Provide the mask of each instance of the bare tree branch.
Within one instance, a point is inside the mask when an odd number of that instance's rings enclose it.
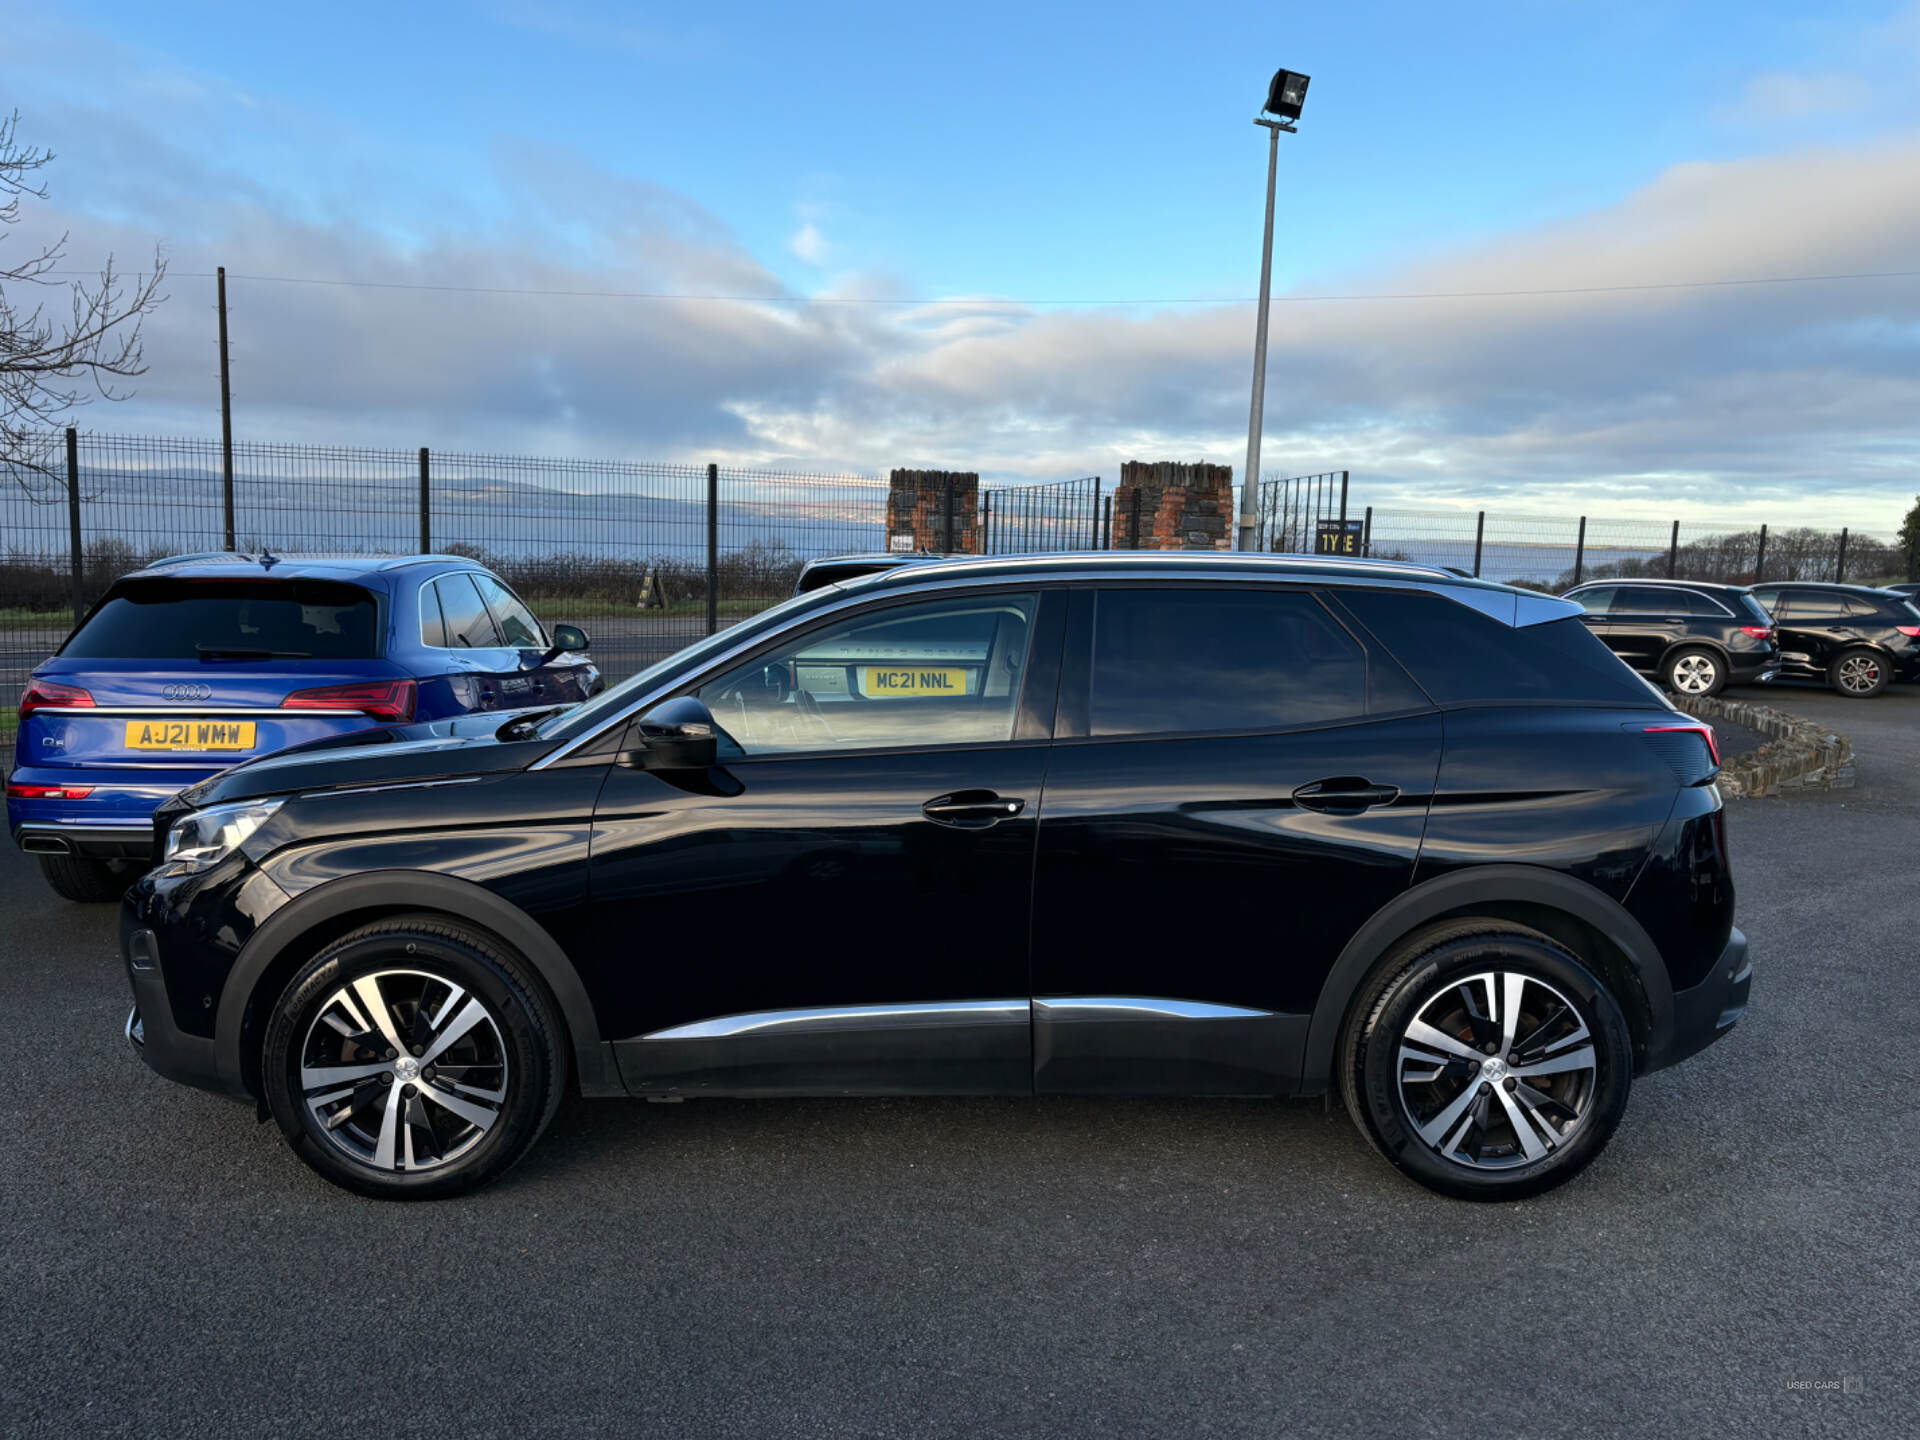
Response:
[[[128,281],[109,255],[96,281],[67,284],[71,315],[61,324],[48,316],[45,301],[15,303],[19,286],[62,288],[51,276],[66,255],[67,235],[20,260],[0,263],[0,463],[21,487],[38,498],[41,488],[33,481],[53,474],[52,434],[75,409],[98,399],[119,400],[132,392],[116,383],[145,374],[141,322],[164,302],[165,259],[156,248],[152,269]],[[23,199],[46,200],[49,191],[39,175],[55,160],[54,153],[20,143],[17,111],[0,120],[0,243],[8,238],[3,228],[19,222]]]

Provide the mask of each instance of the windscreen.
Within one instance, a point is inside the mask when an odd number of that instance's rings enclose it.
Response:
[[[60,652],[67,658],[165,660],[307,658],[337,660],[359,660],[379,657],[378,606],[368,590],[340,582],[299,579],[202,580],[177,578],[127,580],[116,587]]]

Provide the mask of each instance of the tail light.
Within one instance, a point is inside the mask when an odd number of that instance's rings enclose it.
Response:
[[[1901,625],[1894,627],[1904,636],[1914,639],[1920,639],[1920,626],[1912,625]]]
[[[1751,637],[1762,640],[1768,640],[1772,638],[1774,633],[1773,628],[1769,626],[1746,625],[1740,627],[1742,632]],[[1916,629],[1916,633],[1920,633],[1920,629]]]
[[[94,787],[88,786],[23,784],[8,783],[5,787],[6,797],[10,799],[60,799],[75,800],[85,798],[91,794]]]
[[[1678,722],[1644,726],[1644,733],[1652,734],[1693,732],[1699,734],[1704,740],[1713,765],[1716,769],[1722,764],[1716,736],[1711,726],[1703,722]]]
[[[34,679],[29,682],[19,705],[19,715],[22,721],[36,710],[60,708],[94,708],[96,702],[86,689],[42,679]]]
[[[356,711],[378,719],[403,722],[412,719],[416,700],[416,683],[411,679],[362,682],[301,690],[289,694],[282,703],[282,708],[293,710],[332,710]]]

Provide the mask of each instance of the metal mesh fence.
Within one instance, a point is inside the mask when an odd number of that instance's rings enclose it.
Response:
[[[230,503],[219,441],[68,433],[51,437],[32,464],[0,464],[0,736],[10,736],[19,693],[33,667],[63,641],[76,617],[115,577],[161,557],[226,548],[285,554],[459,552],[494,566],[548,622],[580,622],[595,636],[594,656],[614,681],[791,593],[799,569],[812,557],[885,549],[888,483],[874,476],[801,474],[686,465],[243,442],[233,445]],[[1345,472],[1262,479],[1255,503],[1262,551],[1312,552],[1317,522],[1341,515],[1364,522],[1364,551],[1555,592],[1582,580],[1639,576],[1727,581],[1832,580],[1871,583],[1907,578],[1911,560],[1891,534],[1849,527],[1778,527],[1352,506]],[[1110,548],[1117,518],[1097,476],[982,492],[976,535],[986,554]]]
[[[1347,499],[1348,472],[1326,472],[1318,474],[1288,477],[1270,476],[1262,478],[1256,496],[1256,549],[1268,553],[1315,553],[1317,522],[1341,518]]]
[[[1485,512],[1372,509],[1366,512],[1366,551],[1373,557],[1447,567],[1488,579],[1556,592],[1583,581],[1613,578],[1674,578],[1742,584],[1788,580],[1876,584],[1906,578],[1908,560],[1893,534],[1852,527],[1749,527],[1597,517],[1514,516]]]
[[[1111,496],[1102,496],[1102,480],[1098,476],[1028,486],[987,489],[982,493],[980,511],[981,553],[998,555],[1106,549],[1111,547]]]

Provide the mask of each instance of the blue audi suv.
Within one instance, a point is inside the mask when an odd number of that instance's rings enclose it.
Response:
[[[7,825],[20,848],[36,855],[52,888],[70,900],[112,900],[152,857],[152,814],[167,798],[241,760],[370,727],[572,705],[604,688],[581,629],[563,624],[548,631],[497,574],[458,555],[281,557],[219,553],[165,560],[114,581],[55,655],[36,667],[20,703],[14,768],[6,784]]]

